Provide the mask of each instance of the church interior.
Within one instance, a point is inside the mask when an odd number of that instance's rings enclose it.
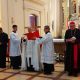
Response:
[[[45,25],[49,25],[50,26],[50,30],[52,35],[54,39],[54,44],[55,52],[57,55],[55,66],[55,71],[50,75],[44,75],[41,71],[39,72],[30,72],[19,70],[14,70],[10,68],[10,60],[8,55],[6,58],[6,63],[7,67],[3,69],[1,67],[0,70],[0,80],[80,80],[80,74],[78,77],[68,76],[67,77],[67,73],[64,72],[64,57],[65,49],[64,36],[65,32],[68,28],[68,25],[71,20],[74,20],[77,28],[80,23],[80,0],[0,0],[0,27],[2,27],[3,31],[7,33],[9,37],[12,30],[12,25],[16,24],[17,26],[18,24],[18,32],[20,37],[22,37],[22,35],[28,32],[28,28],[33,26],[34,22],[35,24],[35,25],[39,30],[40,35],[43,36],[44,34],[44,27]]]

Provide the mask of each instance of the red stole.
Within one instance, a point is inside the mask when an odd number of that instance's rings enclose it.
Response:
[[[34,40],[34,37],[39,38],[40,37],[39,32],[37,29],[36,31],[24,34],[25,35],[27,36],[28,40]]]
[[[37,30],[33,32],[34,36],[38,38],[40,37],[39,32],[38,30]]]
[[[74,53],[74,69],[77,69],[78,67],[77,59],[78,61],[77,56],[78,58],[78,47],[76,43],[73,47],[74,47],[73,50],[74,50],[73,55]]]

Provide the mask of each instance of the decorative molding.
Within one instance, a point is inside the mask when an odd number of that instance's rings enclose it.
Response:
[[[41,0],[24,0],[27,1],[32,2],[36,4],[43,5],[45,4],[45,2]]]
[[[41,28],[41,26],[36,26],[37,28]],[[23,28],[25,28],[25,29],[29,28],[29,26]]]

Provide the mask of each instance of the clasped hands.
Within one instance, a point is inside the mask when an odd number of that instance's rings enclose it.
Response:
[[[66,43],[67,42],[75,43],[76,37],[71,37],[73,38],[66,39]]]

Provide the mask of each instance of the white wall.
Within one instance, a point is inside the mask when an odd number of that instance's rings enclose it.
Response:
[[[12,30],[12,25],[14,24],[18,25],[18,32],[21,37],[24,32],[24,19],[23,6],[23,0],[8,0],[8,12],[9,26],[9,34]]]
[[[1,19],[2,27],[4,32],[8,33],[8,29],[9,31],[8,26],[8,15],[7,4],[7,0],[1,0]]]

